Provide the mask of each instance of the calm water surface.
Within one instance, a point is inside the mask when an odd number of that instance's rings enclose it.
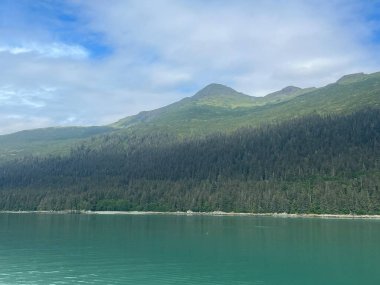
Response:
[[[33,214],[0,214],[0,284],[181,284],[345,284],[380,284],[380,221],[372,220],[339,220],[290,218],[251,217],[164,216],[84,215]]]

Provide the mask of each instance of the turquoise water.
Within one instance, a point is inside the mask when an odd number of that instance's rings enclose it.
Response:
[[[29,214],[0,214],[0,284],[266,284],[380,284],[380,221],[372,220],[349,220],[255,217],[171,216],[87,215]]]

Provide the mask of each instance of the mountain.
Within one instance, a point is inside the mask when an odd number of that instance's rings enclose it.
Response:
[[[249,107],[257,105],[257,98],[238,92],[231,88],[223,85],[213,83],[200,90],[192,97],[183,99],[178,102],[169,105],[155,110],[142,112],[137,115],[125,118],[111,125],[114,127],[127,128],[140,123],[149,123],[163,120],[170,124],[170,121],[187,120],[197,119],[203,117],[206,119],[213,117],[215,111],[220,110],[229,111],[240,107]]]
[[[288,86],[280,90],[269,94],[264,97],[268,99],[273,99],[275,98],[279,100],[288,99],[307,93],[316,89],[315,87],[307,88],[303,89],[298,87],[292,86]]]
[[[203,135],[215,132],[229,132],[241,127],[249,126],[253,127],[315,113],[320,114],[344,114],[367,107],[380,108],[380,73],[375,73],[362,76],[360,80],[351,80],[349,83],[347,79],[353,76],[346,76],[334,83],[320,88],[307,88],[287,87],[277,92],[272,93],[264,97],[251,97],[224,86],[216,84],[212,84],[206,87],[193,96],[159,109],[124,118],[111,126],[119,128],[132,129],[138,132],[150,131],[160,129],[172,132],[181,136]]]
[[[147,137],[143,140],[126,146],[123,141],[111,137],[99,142],[96,149],[83,145],[73,149],[68,156],[28,157],[0,164],[0,210],[127,210],[160,211],[224,211],[265,213],[272,212],[302,213],[363,214],[380,214],[380,110],[366,109],[347,115],[332,115],[324,117],[313,115],[258,128],[244,128],[228,134],[221,134],[181,141],[169,141],[165,138]]]
[[[219,105],[221,101],[225,101],[227,104],[230,100],[233,103],[237,102],[246,101],[251,102],[254,97],[245,94],[240,92],[238,92],[231,88],[221,84],[212,83],[208,85],[196,93],[192,98],[201,102],[207,102],[210,100],[214,100]]]
[[[210,84],[193,96],[161,108],[127,117],[109,126],[91,127],[50,128],[26,131],[0,137],[0,210],[98,210],[203,211],[267,212],[380,214],[380,73],[346,75],[336,82],[320,88],[302,88],[291,86],[263,97],[254,97],[241,93],[221,84]]]
[[[368,79],[369,76],[367,74],[361,73],[354,73],[356,74],[352,74],[346,75],[341,78],[337,81],[337,84],[348,84],[352,83],[357,82]],[[376,75],[375,73],[374,75]]]
[[[284,121],[312,114],[348,114],[364,108],[380,108],[380,72],[377,73],[369,74],[360,73],[344,76],[336,82],[320,88],[302,88],[290,86],[263,97],[254,97],[238,92],[231,88],[220,84],[210,84],[191,97],[183,99],[177,102],[155,110],[141,112],[136,115],[124,118],[108,126],[88,128],[53,128],[25,131],[14,134],[0,136],[0,159],[8,159],[29,154],[39,155],[58,154],[68,153],[72,146],[84,143],[95,145],[99,139],[105,135],[110,136],[122,136],[127,144],[129,135],[142,137],[155,133],[167,133],[171,136],[183,139],[208,135],[215,133],[228,133],[243,127],[258,127],[264,124]]]

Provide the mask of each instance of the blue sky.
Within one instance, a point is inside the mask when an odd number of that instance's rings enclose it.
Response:
[[[304,87],[325,85],[348,73],[380,71],[380,1],[284,1],[236,1],[216,0],[206,1],[158,0],[154,1],[102,0],[62,0],[0,0],[0,59],[3,66],[0,77],[0,135],[24,129],[52,126],[107,124],[125,116],[160,107],[192,94],[209,83],[217,82],[254,96],[261,96],[289,85]]]

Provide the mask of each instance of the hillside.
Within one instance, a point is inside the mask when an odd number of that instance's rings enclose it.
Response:
[[[9,135],[0,136],[0,160],[4,160],[30,155],[68,154],[71,148],[83,143],[96,147],[105,137],[114,137],[124,140],[126,144],[138,137],[144,137],[156,133],[164,133],[173,138],[184,139],[195,138],[216,133],[228,133],[243,127],[257,127],[276,122],[280,122],[312,114],[348,114],[367,107],[380,108],[380,73],[366,74],[361,73],[344,76],[336,82],[320,88],[302,88],[289,86],[263,97],[254,97],[241,93],[221,84],[210,84],[191,97],[183,99],[175,103],[155,110],[142,112],[136,115],[127,117],[108,126],[100,127],[83,127],[53,128],[25,131]]]
[[[366,75],[360,74],[360,80],[347,80],[356,76],[346,76],[334,83],[321,88],[309,88],[303,89],[295,87],[289,87],[263,97],[251,97],[220,85],[211,85],[200,91],[195,95],[168,106],[149,112],[143,112],[137,115],[125,118],[111,126],[122,128],[135,129],[143,131],[161,128],[183,136],[208,134],[214,132],[225,132],[232,131],[245,126],[255,127],[272,122],[276,122],[311,114],[340,114],[349,113],[367,107],[380,108],[380,73]]]
[[[196,136],[208,134],[215,132],[227,132],[235,130],[243,126],[257,126],[265,122],[254,114],[261,110],[268,113],[268,107],[284,102],[303,94],[310,92],[313,88],[302,89],[300,88],[293,92],[283,92],[283,90],[278,91],[278,95],[270,94],[264,97],[253,97],[236,91],[226,86],[219,84],[210,84],[190,98],[186,98],[178,102],[156,110],[146,112],[142,112],[137,115],[125,118],[111,125],[112,127],[137,130],[144,132],[159,128],[176,134],[180,136]]]
[[[65,209],[80,210],[120,210],[185,211],[189,209],[196,211],[274,212],[303,213],[339,213],[380,214],[380,110],[367,109],[344,116],[309,116],[260,128],[244,128],[230,134],[222,134],[179,142],[158,141],[154,138],[146,138],[147,142],[133,147],[126,147],[123,141],[103,141],[97,150],[84,146],[78,147],[65,157],[34,158],[30,157],[0,165],[0,210],[61,210]]]
[[[32,154],[42,156],[50,154],[60,154],[69,152],[72,146],[85,140],[85,139],[99,135],[103,135],[112,131],[113,131],[113,128],[105,126],[100,127],[69,127],[49,128],[21,131],[16,133],[0,136],[0,159],[11,159],[15,157],[20,157]]]

